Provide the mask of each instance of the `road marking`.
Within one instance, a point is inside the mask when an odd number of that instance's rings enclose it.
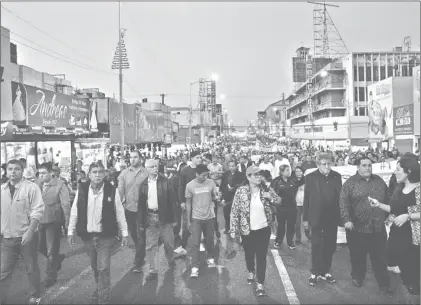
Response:
[[[300,305],[300,303],[288,274],[282,259],[277,250],[272,249],[271,252],[273,256],[283,284],[289,303],[290,304]]]

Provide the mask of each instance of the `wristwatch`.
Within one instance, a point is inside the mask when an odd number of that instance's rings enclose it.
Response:
[[[411,212],[408,212],[408,221],[411,221]]]

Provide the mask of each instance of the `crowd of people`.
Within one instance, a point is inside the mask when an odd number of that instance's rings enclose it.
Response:
[[[197,278],[204,270],[200,270],[200,252],[205,251],[208,269],[216,267],[215,238],[221,238],[221,231],[232,241],[239,240],[245,252],[245,282],[254,284],[257,296],[267,295],[264,285],[268,247],[294,249],[304,242],[311,242],[311,261],[309,273],[309,285],[315,286],[320,281],[335,282],[331,267],[337,244],[338,227],[345,227],[352,269],[349,278],[355,286],[362,287],[367,270],[366,259],[369,253],[375,277],[382,291],[390,293],[388,270],[398,270],[406,287],[411,294],[419,295],[420,279],[419,257],[420,253],[420,173],[419,156],[409,153],[402,155],[397,150],[385,151],[369,149],[364,152],[338,151],[312,147],[264,154],[233,144],[206,145],[191,151],[181,151],[161,159],[146,157],[137,150],[130,151],[118,169],[105,167],[101,162],[92,162],[87,172],[78,171],[74,184],[61,179],[59,169],[50,163],[42,163],[35,173],[29,173],[24,160],[11,160],[2,167],[1,208],[1,259],[0,300],[3,305],[19,255],[23,255],[30,284],[30,304],[40,304],[40,274],[37,255],[38,251],[47,259],[45,282],[46,287],[54,285],[65,257],[60,251],[60,237],[64,232],[70,245],[75,246],[77,235],[81,239],[90,258],[96,287],[90,299],[105,305],[110,301],[110,277],[111,251],[117,239],[123,247],[129,246],[130,235],[135,253],[132,272],[140,274],[149,265],[146,281],[157,281],[159,268],[159,248],[163,243],[169,268],[174,268],[177,259],[191,257],[190,277]],[[397,160],[397,168],[389,184],[372,172],[372,163]],[[357,172],[343,183],[341,174],[333,170],[332,166],[344,166],[348,164],[356,166]],[[222,209],[225,226],[223,231],[219,229],[218,210]],[[147,263],[146,249],[153,253]]]

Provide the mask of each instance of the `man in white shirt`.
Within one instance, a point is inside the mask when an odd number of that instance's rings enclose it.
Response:
[[[290,163],[288,159],[283,157],[281,153],[275,153],[274,171],[274,175],[272,178],[274,179],[279,176],[279,167],[282,165],[287,165],[290,169],[291,167]]]
[[[268,155],[266,155],[264,156],[264,160],[259,166],[259,168],[262,170],[268,170],[271,174],[272,179],[276,178],[275,177],[275,169],[273,165],[269,161],[270,159]]]
[[[91,261],[91,266],[93,270],[96,283],[96,288],[91,298],[101,304],[108,304],[110,300],[110,292],[111,288],[110,275],[111,250],[120,231],[122,235],[122,246],[126,247],[128,243],[128,230],[123,206],[118,191],[109,182],[105,181],[105,169],[102,163],[92,163],[89,168],[89,183],[79,184],[77,192],[72,206],[68,230],[68,242],[72,248],[75,243],[75,233],[83,240],[86,249]]]
[[[140,185],[138,209],[139,237],[139,245],[144,249],[149,248],[151,253],[149,264],[150,271],[146,278],[147,282],[157,280],[160,265],[159,252],[159,246],[163,243],[168,264],[170,268],[174,268],[175,264],[174,259],[174,236],[173,229],[176,223],[176,206],[177,202],[175,193],[170,186],[168,179],[164,176],[158,173],[158,160],[150,159],[145,162],[145,166],[150,176]]]

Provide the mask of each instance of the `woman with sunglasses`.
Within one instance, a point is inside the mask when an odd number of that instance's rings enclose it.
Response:
[[[267,253],[268,249],[271,232],[271,224],[273,220],[273,216],[272,205],[281,205],[281,198],[277,195],[273,189],[261,183],[262,179],[259,167],[255,166],[250,166],[245,173],[249,183],[238,188],[235,194],[232,207],[230,221],[230,228],[231,238],[235,238],[236,234],[240,234],[245,252],[245,258],[248,271],[247,283],[252,284],[256,280],[256,292],[258,296],[263,296],[266,294],[263,286],[265,278]]]

